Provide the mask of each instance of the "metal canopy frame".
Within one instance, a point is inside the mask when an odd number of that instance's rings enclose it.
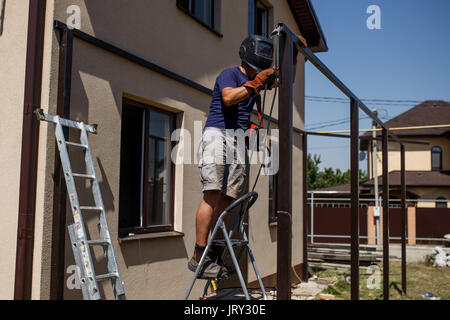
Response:
[[[277,192],[279,207],[277,233],[277,300],[290,299],[291,295],[291,282],[290,271],[292,264],[291,258],[292,238],[292,154],[293,108],[293,46],[339,89],[350,99],[351,129],[350,135],[318,133],[303,131],[303,255],[302,276],[303,280],[307,280],[307,234],[306,230],[308,206],[307,189],[307,135],[318,135],[350,139],[351,173],[351,300],[359,300],[359,153],[359,142],[363,137],[359,137],[359,113],[360,109],[378,124],[382,130],[381,139],[383,143],[382,151],[383,163],[383,295],[384,300],[389,300],[389,192],[388,159],[388,142],[393,141],[399,143],[401,148],[401,202],[402,216],[401,220],[402,276],[402,292],[406,295],[406,227],[407,223],[406,204],[405,144],[411,142],[402,140],[390,131],[386,126],[320,59],[308,48],[304,47],[296,35],[285,25],[281,23],[278,27],[279,34],[280,66],[279,122],[280,154],[280,167],[278,175],[279,185]]]
[[[353,151],[352,168],[358,168],[359,161],[357,155],[358,146],[360,137],[358,131],[353,128],[351,135],[325,134],[304,131],[293,127],[293,63],[292,50],[294,46],[333,83],[351,99],[352,121],[357,123],[359,107],[382,127],[385,140],[397,141],[402,147],[402,221],[402,280],[403,292],[406,293],[406,267],[405,260],[406,228],[404,147],[403,143],[410,143],[399,139],[389,131],[379,119],[318,59],[310,49],[304,48],[294,33],[283,24],[280,24],[280,69],[279,122],[274,119],[269,119],[278,123],[280,128],[280,152],[286,156],[280,158],[280,169],[278,177],[283,181],[278,191],[280,202],[278,215],[277,268],[277,281],[278,299],[289,299],[291,286],[292,213],[292,131],[302,134],[304,151],[303,156],[303,187],[304,213],[307,213],[307,187],[306,183],[307,135],[324,135],[332,137],[349,138],[353,137],[351,147]],[[55,20],[54,27],[61,31],[59,39],[60,45],[60,59],[59,64],[57,113],[65,118],[70,112],[70,101],[73,47],[73,39],[78,38],[146,68],[175,80],[209,95],[212,93],[210,89],[113,45],[75,29],[70,29],[63,23]],[[55,191],[53,215],[52,256],[51,299],[62,299],[64,279],[64,266],[63,262],[64,250],[63,242],[59,241],[64,236],[65,222],[65,204],[66,200],[64,186],[63,177],[60,173],[60,164],[56,160],[55,171]],[[359,256],[358,245],[359,231],[356,227],[359,223],[357,214],[352,210],[352,280],[352,299],[359,299]],[[303,279],[307,281],[307,215],[303,214],[303,221],[303,262],[301,275]],[[352,179],[352,198],[355,203],[359,202],[359,190],[356,185],[357,179]],[[384,269],[384,279],[385,299],[388,299],[389,270]],[[383,202],[388,204],[388,184],[383,184],[383,191],[387,198]],[[383,253],[384,261],[388,261],[389,254],[387,246]],[[389,238],[389,229],[384,227],[384,232]],[[383,166],[387,178],[387,166]],[[385,216],[389,217],[387,208]],[[388,155],[383,153],[383,158]]]

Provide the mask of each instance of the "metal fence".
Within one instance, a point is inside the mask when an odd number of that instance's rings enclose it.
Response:
[[[351,239],[350,234],[342,234],[342,229],[337,225],[335,226],[338,234],[322,233],[315,233],[315,228],[317,223],[315,215],[315,209],[320,208],[336,209],[351,208],[350,198],[335,198],[331,197],[323,198],[318,198],[314,196],[318,192],[309,192],[310,196],[308,199],[308,207],[310,208],[308,216],[309,220],[309,226],[308,238],[312,244],[319,238],[329,239],[333,242],[338,239]],[[416,208],[416,214],[421,218],[421,222],[418,228],[424,236],[406,237],[407,241],[435,242],[446,242],[450,240],[444,237],[435,237],[426,235],[434,233],[430,230],[426,230],[422,221],[426,220],[426,215],[422,209],[426,209],[434,212],[442,210],[442,215],[429,217],[435,221],[429,221],[429,225],[431,224],[449,226],[448,231],[450,235],[450,221],[450,209],[447,209],[449,214],[446,216],[446,209],[438,208]],[[446,203],[449,208],[450,200],[420,199],[406,199],[406,202],[413,203]],[[375,203],[375,198],[360,198],[359,208],[368,208],[371,203]],[[401,199],[389,199],[389,208],[394,209],[401,208]],[[377,239],[380,244],[381,242],[380,236],[369,236],[362,230],[365,234],[361,234],[358,238],[364,240]],[[398,241],[402,238],[398,236],[389,236],[389,241]],[[338,214],[342,214],[342,210],[333,210]],[[382,205],[382,198],[378,201]]]

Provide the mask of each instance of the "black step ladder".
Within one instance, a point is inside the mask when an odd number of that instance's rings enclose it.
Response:
[[[249,210],[258,198],[257,192],[250,192],[235,201],[222,212],[210,237],[208,240],[207,245],[192,279],[190,283],[184,299],[187,300],[197,279],[207,280],[200,300],[205,298],[208,288],[212,285],[215,289],[217,283],[224,278],[227,278],[236,272],[247,301],[251,299],[241,272],[238,261],[245,248],[249,255],[252,265],[260,286],[264,300],[267,300],[266,292],[251,249],[249,243],[244,226],[244,222]],[[208,254],[209,250],[213,245],[223,247],[218,260],[220,265],[228,270],[225,274],[221,272],[214,278],[210,278],[202,276],[201,271],[204,263]],[[233,210],[240,206],[239,212],[232,228],[228,232],[224,221],[225,217],[232,213]],[[233,265],[232,269],[223,263],[226,252],[230,255]],[[223,232],[224,239],[216,239],[219,229]],[[233,238],[234,233],[238,230],[243,238]],[[234,247],[239,247],[239,252],[237,256],[234,251]]]

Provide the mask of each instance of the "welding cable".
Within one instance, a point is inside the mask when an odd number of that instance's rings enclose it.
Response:
[[[294,273],[297,278],[300,282],[303,282],[301,278],[299,276],[295,270],[295,266],[292,266],[293,273]]]

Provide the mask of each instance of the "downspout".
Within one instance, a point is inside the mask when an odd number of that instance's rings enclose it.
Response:
[[[29,9],[27,45],[25,80],[23,122],[20,179],[18,227],[17,238],[14,299],[19,300],[30,300],[32,288],[32,275],[34,240],[36,189],[39,134],[39,124],[33,113],[35,109],[40,107],[41,99],[42,71],[46,4],[46,0],[29,0]]]

